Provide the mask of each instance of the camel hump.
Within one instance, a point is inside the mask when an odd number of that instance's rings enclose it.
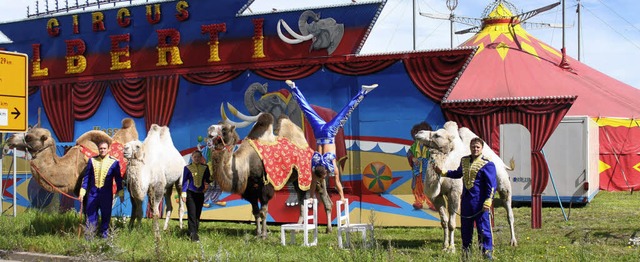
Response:
[[[91,130],[86,132],[82,135],[76,140],[76,145],[80,145],[88,148],[97,150],[98,145],[102,142],[107,142],[110,146],[113,140],[106,132],[99,130]]]
[[[278,120],[278,129],[275,133],[279,136],[287,138],[296,145],[303,146],[307,147],[308,145],[303,130],[299,126],[294,123],[285,115],[281,115]]]
[[[256,122],[247,136],[250,139],[257,139],[261,137],[266,133],[269,132],[273,132],[272,127],[273,129],[274,116],[269,113],[262,113]]]
[[[136,125],[133,119],[131,118],[124,118],[121,123],[122,123],[122,127],[120,128],[125,129],[129,128]]]

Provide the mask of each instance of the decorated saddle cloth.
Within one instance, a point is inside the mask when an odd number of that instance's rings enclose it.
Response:
[[[308,147],[303,147],[296,145],[287,139],[280,137],[273,143],[265,143],[253,139],[249,141],[252,146],[256,151],[262,160],[267,176],[268,182],[272,184],[276,191],[282,189],[288,180],[292,173],[294,168],[298,170],[298,186],[304,191],[309,190],[311,183],[311,160],[314,151]]]

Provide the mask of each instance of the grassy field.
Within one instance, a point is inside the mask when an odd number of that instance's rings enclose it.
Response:
[[[144,220],[142,228],[130,231],[117,222],[115,232],[110,239],[88,241],[78,236],[78,226],[80,219],[76,213],[51,214],[28,212],[16,218],[4,216],[0,217],[0,250],[28,251],[79,257],[83,260],[158,261],[460,261],[460,235],[458,229],[455,233],[457,252],[452,254],[442,252],[442,230],[438,228],[391,228],[375,227],[375,244],[369,248],[338,249],[336,233],[320,234],[318,247],[281,246],[278,225],[269,226],[270,236],[265,240],[253,237],[255,226],[251,224],[222,222],[202,222],[199,243],[190,242],[186,236],[186,230],[179,229],[177,221],[172,221],[171,228],[162,233],[162,240],[155,241],[151,230],[152,226],[151,220]],[[516,230],[519,247],[509,247],[509,235],[504,208],[496,209],[494,235],[495,246],[494,257],[497,261],[640,261],[640,247],[627,244],[631,236],[640,230],[640,194],[625,192],[600,192],[590,204],[584,207],[565,208],[570,220],[566,222],[560,208],[556,207],[543,208],[542,214],[543,224],[541,229],[531,229],[531,207],[514,208],[516,220]],[[482,260],[478,252],[474,252],[473,260]]]

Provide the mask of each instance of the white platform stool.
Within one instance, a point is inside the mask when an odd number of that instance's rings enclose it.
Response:
[[[338,242],[340,248],[344,248],[342,238],[343,232],[346,236],[346,247],[349,247],[351,243],[350,232],[360,232],[362,237],[363,244],[366,245],[367,243],[367,235],[368,233],[372,244],[374,239],[373,230],[373,224],[354,224],[350,223],[350,215],[349,202],[346,198],[344,202],[340,200],[336,201],[338,220]]]
[[[285,224],[281,225],[281,244],[286,246],[286,233],[285,231],[289,230],[291,235],[291,244],[295,244],[295,235],[297,231],[303,231],[304,237],[304,246],[316,246],[318,237],[317,212],[317,199],[305,199],[303,204],[307,212],[303,215],[303,219],[302,223],[290,224]],[[313,241],[309,243],[309,232],[313,230]],[[311,203],[313,208],[311,209],[308,208]]]

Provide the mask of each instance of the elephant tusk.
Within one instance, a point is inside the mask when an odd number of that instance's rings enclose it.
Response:
[[[313,34],[309,34],[304,36],[298,34],[290,28],[286,22],[282,19],[281,18],[278,22],[277,27],[277,31],[279,36],[281,40],[289,44],[297,44],[311,39],[315,36]],[[283,26],[288,33],[296,39],[291,39],[285,36],[284,35],[281,30],[281,26]]]
[[[257,121],[260,114],[259,114],[255,116],[248,116],[238,111],[232,104],[228,103],[227,102],[227,106],[232,114],[237,117],[245,121],[255,122]]]
[[[232,125],[238,128],[242,128],[248,126],[256,121],[251,121],[236,122],[229,119],[224,109],[224,103],[221,103],[220,110],[221,117],[223,121],[227,124]],[[245,117],[249,119],[253,117],[249,117],[238,112],[235,108],[236,107],[231,106],[230,110],[234,111]],[[260,114],[254,118],[257,120]]]
[[[224,109],[224,103],[221,103],[220,109],[220,113],[222,120],[226,120],[225,121],[229,118],[226,115],[226,113]]]
[[[241,122],[237,122],[227,119],[226,119],[223,121],[227,124],[235,126],[237,128],[241,128],[246,127],[253,123],[254,122],[245,121]]]

